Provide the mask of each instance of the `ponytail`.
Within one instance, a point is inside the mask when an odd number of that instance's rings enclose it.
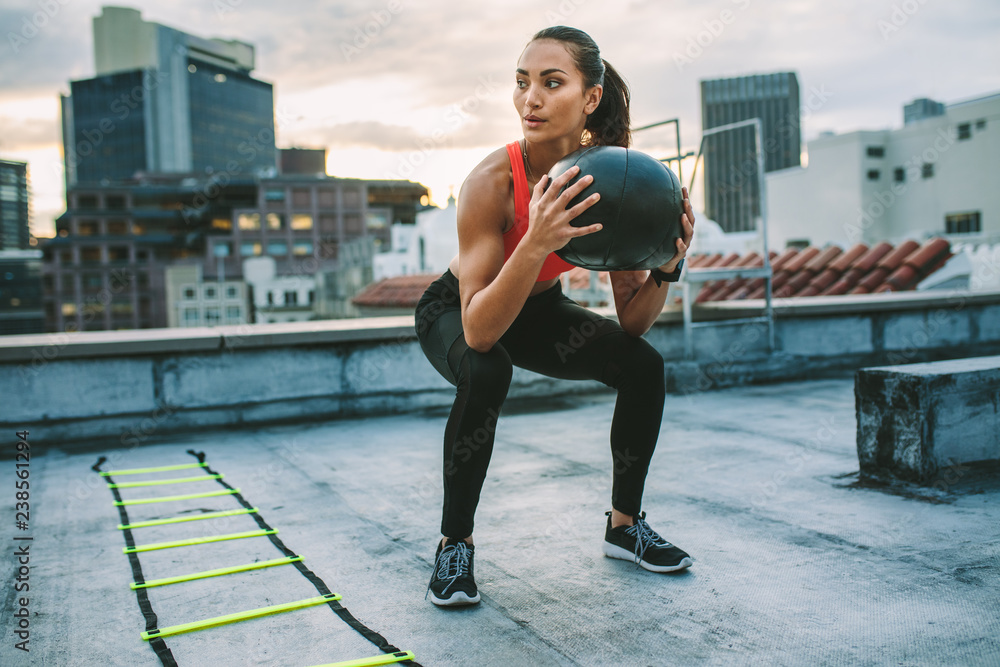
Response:
[[[603,145],[629,147],[631,142],[630,125],[630,94],[627,83],[612,66],[601,58],[597,45],[587,33],[578,29],[565,26],[554,26],[538,31],[531,40],[549,39],[565,43],[588,88],[595,85],[603,85],[603,94],[599,105],[586,121],[583,142],[584,146],[598,146]]]
[[[602,145],[628,147],[631,143],[630,120],[630,92],[627,84],[618,72],[606,61],[602,60],[605,69],[603,79],[603,94],[598,107],[588,118],[585,126],[586,136],[584,144],[588,146],[598,146]]]

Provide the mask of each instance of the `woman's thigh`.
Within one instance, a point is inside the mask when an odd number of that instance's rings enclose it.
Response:
[[[614,349],[621,345],[628,345],[628,336],[619,324],[580,305],[558,292],[556,295],[539,303],[529,303],[501,339],[513,363],[517,366],[555,378],[576,380],[589,379],[605,381],[606,365],[612,360]]]

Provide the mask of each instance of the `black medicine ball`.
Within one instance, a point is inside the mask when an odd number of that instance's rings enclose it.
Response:
[[[557,162],[548,173],[549,179],[554,179],[574,165],[580,166],[580,172],[566,187],[585,175],[593,175],[594,181],[569,203],[568,209],[597,191],[602,196],[598,202],[570,222],[574,227],[581,227],[599,223],[603,225],[601,231],[571,239],[567,245],[556,251],[557,255],[570,264],[592,270],[622,271],[651,269],[663,265],[676,254],[676,238],[681,236],[682,195],[680,182],[674,173],[657,159],[638,151],[615,146],[597,146],[577,150]]]

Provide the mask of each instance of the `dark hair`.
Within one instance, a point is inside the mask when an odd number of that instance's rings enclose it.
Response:
[[[588,146],[609,145],[627,147],[631,144],[630,123],[630,94],[627,83],[609,63],[601,58],[598,46],[588,34],[578,29],[565,26],[554,26],[538,31],[531,40],[548,39],[564,42],[579,71],[583,74],[586,86],[603,85],[603,95],[598,107],[588,118],[585,127],[584,144]]]

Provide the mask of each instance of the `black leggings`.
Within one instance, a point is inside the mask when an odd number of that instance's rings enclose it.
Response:
[[[428,288],[417,305],[415,321],[419,342],[429,361],[457,390],[444,437],[444,499],[442,535],[459,540],[473,534],[475,512],[493,449],[497,420],[509,386],[514,365],[555,378],[576,380],[595,379],[619,391],[610,434],[613,463],[612,508],[632,516],[639,514],[646,475],[659,432],[665,396],[663,359],[646,340],[628,335],[616,322],[591,312],[563,295],[560,284],[529,298],[514,322],[489,352],[479,353],[466,344],[462,328],[458,281],[449,270]]]

